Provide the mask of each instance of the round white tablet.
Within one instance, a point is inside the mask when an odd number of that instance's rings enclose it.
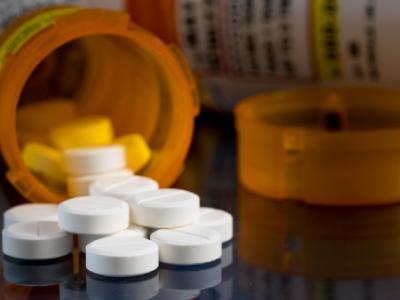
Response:
[[[72,249],[72,236],[69,234],[61,230],[56,222],[52,221],[32,221],[28,222],[17,223],[10,226],[3,230],[2,235],[2,241],[3,253],[11,257],[28,260],[41,260],[59,258],[71,253]]]
[[[140,176],[130,176],[123,178],[106,178],[98,180],[94,182],[90,185],[89,192],[90,195],[101,196],[108,196],[123,199],[139,193],[156,190],[160,187],[156,181],[146,177]]]
[[[129,227],[129,205],[123,201],[118,199],[109,197],[91,196],[84,196],[70,199],[61,203],[58,210],[59,224],[62,229],[68,232],[79,234],[89,234],[106,235],[116,233]]]
[[[185,227],[171,230],[165,229],[158,230],[151,235],[151,240],[158,244],[160,251],[160,261],[164,263],[178,265],[193,265],[207,263],[219,259],[222,254],[222,247],[220,234],[214,230],[199,226],[193,225]]]
[[[201,207],[196,224],[202,226],[210,228],[215,230],[219,232],[223,243],[228,241],[232,239],[233,235],[233,219],[232,215],[222,210],[211,208],[205,207]]]
[[[131,206],[132,221],[136,224],[147,227],[158,228],[171,228],[183,226],[191,224],[195,222],[198,215],[200,204],[200,200],[197,195],[187,191],[175,189],[159,189],[161,190],[147,192],[131,196],[127,199]]]
[[[95,241],[86,246],[86,268],[93,273],[104,276],[113,277],[127,277],[141,275],[149,273],[157,269],[159,262],[159,257],[157,244],[147,239],[137,237],[125,236],[117,236],[119,235],[103,238]]]
[[[84,196],[89,195],[89,186],[94,182],[98,180],[103,179],[115,178],[119,179],[131,176],[134,173],[128,169],[123,169],[117,171],[106,173],[102,173],[93,175],[75,176],[71,176],[67,178],[67,185],[68,193],[71,197]]]
[[[147,234],[147,230],[144,228],[139,226],[133,225],[131,225],[131,226],[124,230],[113,235],[125,235],[133,237],[140,237],[145,238]],[[83,235],[79,235],[79,247],[81,252],[85,253],[87,245],[96,240],[109,236],[110,235],[93,235],[81,234]]]
[[[64,167],[66,172],[72,175],[85,175],[109,172],[124,168],[126,166],[125,153],[125,148],[120,145],[106,145],[108,146],[89,147],[68,149],[64,151]]]
[[[5,228],[15,223],[31,221],[58,221],[57,210],[57,205],[53,204],[46,204],[38,203],[36,204],[25,204],[16,206],[9,209],[4,213],[4,228]]]

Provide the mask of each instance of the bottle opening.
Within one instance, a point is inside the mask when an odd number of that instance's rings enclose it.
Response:
[[[2,148],[5,159],[10,168],[8,177],[13,184],[24,196],[33,201],[59,202],[67,197],[65,186],[49,184],[42,176],[30,172],[21,157],[23,148],[28,143],[43,143],[51,147],[55,145],[48,139],[48,133],[59,123],[70,119],[85,117],[105,117],[111,121],[115,139],[132,134],[139,134],[145,139],[152,152],[151,160],[138,174],[156,179],[162,187],[168,186],[176,180],[183,168],[183,162],[189,147],[192,135],[194,119],[198,109],[190,75],[175,49],[164,44],[149,33],[134,25],[122,22],[126,15],[115,17],[121,13],[96,10],[80,10],[72,16],[64,17],[61,23],[38,34],[14,56],[9,58],[0,78],[0,86],[16,79],[15,74],[19,75],[20,84],[13,84],[14,91],[1,99],[9,98],[7,103],[3,103],[3,115],[10,114],[3,122],[1,128],[14,127],[3,138]],[[44,109],[35,114],[29,107],[44,105]],[[39,48],[43,39],[50,41],[43,49]],[[70,30],[64,34],[63,30]]]

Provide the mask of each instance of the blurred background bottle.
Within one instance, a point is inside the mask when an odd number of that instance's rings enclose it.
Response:
[[[268,90],[314,84],[352,84],[397,86],[399,81],[400,58],[394,50],[398,45],[395,38],[398,25],[397,15],[400,10],[400,4],[387,0],[374,1],[370,0],[295,0],[127,0],[127,7],[134,21],[154,32],[168,42],[176,43],[182,47],[192,67],[201,79],[201,84],[207,92],[208,97],[203,97],[206,105],[223,110],[230,110],[238,101],[246,96]]]

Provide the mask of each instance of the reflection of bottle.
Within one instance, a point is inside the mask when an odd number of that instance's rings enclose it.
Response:
[[[368,84],[373,83],[398,84],[398,74],[400,60],[395,50],[398,43],[394,39],[398,22],[397,16],[399,5],[388,1],[342,0],[337,1],[327,0],[310,1],[306,0],[287,1],[275,0],[216,0],[212,1],[182,0],[177,1],[167,0],[152,1],[144,0],[128,0],[128,7],[135,21],[155,32],[169,42],[179,43],[184,50],[194,69],[202,75],[209,92],[213,95],[212,99],[218,107],[227,108],[247,94],[286,86],[319,82],[326,83],[339,82]]]
[[[275,272],[284,272],[304,276],[328,278],[366,278],[382,276],[399,276],[400,254],[399,242],[400,232],[399,219],[400,205],[392,206],[354,208],[356,207],[341,208],[310,206],[300,203],[286,201],[282,202],[273,201],[240,189],[239,194],[239,255],[247,263]]]

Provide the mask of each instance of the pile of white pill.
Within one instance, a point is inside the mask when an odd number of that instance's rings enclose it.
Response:
[[[70,254],[73,249],[73,234],[78,236],[80,250],[86,254],[86,268],[91,272],[102,276],[125,277],[147,274],[157,269],[160,262],[175,265],[195,265],[207,263],[220,259],[222,254],[222,244],[233,238],[233,218],[228,212],[211,208],[200,208],[200,200],[197,195],[188,191],[176,189],[159,189],[158,183],[151,179],[129,173],[122,176],[103,176],[89,183],[85,188],[88,194],[69,199],[59,205],[45,204],[27,204],[14,207],[4,213],[4,228],[2,234],[3,254],[14,258],[28,260],[47,260],[59,258]],[[117,146],[108,146],[108,149],[101,148],[94,154],[92,149],[85,151],[77,150],[66,151],[66,164],[68,171],[74,178],[74,185],[79,186],[77,182],[89,174],[99,173],[103,174],[112,172],[123,167],[123,150]],[[105,160],[106,156],[115,158]],[[99,167],[99,161],[105,162]]]

